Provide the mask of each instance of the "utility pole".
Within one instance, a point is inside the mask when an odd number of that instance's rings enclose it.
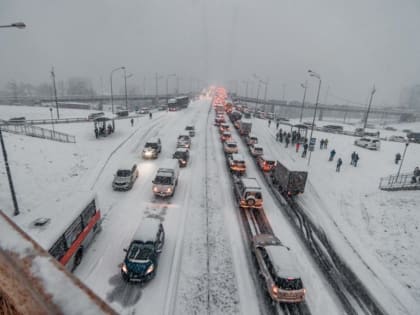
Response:
[[[124,74],[124,78],[125,94],[125,105],[127,111],[128,109],[128,102],[127,87],[127,80],[126,69],[125,67],[123,68]]]
[[[13,183],[11,172],[9,167],[7,154],[3,139],[2,130],[0,126],[0,139],[4,161],[10,189],[12,197],[14,208],[14,215],[16,216],[20,214]]]
[[[57,115],[57,119],[60,119],[59,114],[59,107],[58,103],[57,94],[55,78],[54,67],[52,67],[51,73],[53,84],[54,100],[55,100]]]
[[[375,86],[374,85],[370,95],[370,98],[367,110],[365,119],[363,129],[365,130],[367,126],[368,118],[371,107],[371,105],[374,93],[376,92]]]
[[[156,91],[155,95],[156,93],[155,98],[155,103],[159,102],[158,101],[158,74],[156,71],[155,76],[155,88],[156,90],[155,93]]]
[[[308,87],[307,82],[306,80],[305,83],[306,84],[301,84],[301,87],[304,88],[304,93],[302,103],[300,115],[300,122],[302,122],[304,106],[305,102],[307,87]]]

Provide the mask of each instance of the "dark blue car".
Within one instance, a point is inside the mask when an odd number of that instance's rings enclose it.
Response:
[[[127,253],[121,268],[121,273],[124,280],[128,282],[144,282],[149,280],[154,277],[157,268],[159,256],[164,244],[164,230],[162,225],[159,220],[151,218],[145,218],[142,222],[135,234],[128,249],[124,249]]]

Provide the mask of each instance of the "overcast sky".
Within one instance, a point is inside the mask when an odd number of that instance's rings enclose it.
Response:
[[[166,75],[176,73],[182,78],[181,84],[187,87],[192,77],[220,84],[237,79],[240,94],[245,94],[244,80],[254,81],[252,73],[269,80],[268,97],[281,99],[284,93],[286,100],[301,100],[303,93],[300,83],[309,80],[308,101],[315,101],[317,79],[307,77],[307,69],[313,69],[322,76],[321,102],[325,102],[328,89],[327,103],[346,103],[342,99],[366,104],[372,85],[376,85],[374,104],[398,104],[401,88],[420,83],[420,0],[211,0],[74,0],[70,1],[48,0],[0,0],[0,25],[22,20],[28,26],[24,30],[0,29],[0,87],[12,80],[34,83],[50,82],[49,70],[54,65],[57,79],[64,80],[72,76],[89,77],[98,90],[103,89],[109,94],[109,76],[112,69],[124,65],[133,76],[129,79],[129,85],[142,86],[146,76],[148,88],[152,92],[152,77],[156,71],[165,77],[160,82],[163,92]],[[256,86],[249,83],[249,94],[256,95]],[[123,81],[117,73],[114,78],[117,87]],[[170,89],[174,87],[173,76],[170,80]]]

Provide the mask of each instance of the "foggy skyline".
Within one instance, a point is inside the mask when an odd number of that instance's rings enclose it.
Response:
[[[328,0],[311,1],[239,0],[223,1],[165,0],[141,1],[48,1],[3,0],[0,4],[0,25],[21,21],[28,25],[25,30],[6,29],[0,30],[0,90],[11,80],[36,84],[50,81],[50,67],[54,66],[57,80],[66,80],[71,77],[89,77],[98,93],[109,93],[109,76],[112,69],[124,65],[133,76],[127,83],[142,90],[144,77],[148,78],[148,91],[153,91],[152,78],[157,71],[163,78],[160,91],[164,91],[166,75],[176,73],[181,77],[184,89],[191,77],[217,84],[226,84],[232,80],[238,80],[238,92],[243,95],[245,91],[243,80],[254,81],[254,87],[249,86],[249,94],[256,95],[256,83],[252,73],[269,80],[268,98],[292,100],[301,100],[304,91],[299,85],[307,80],[309,84],[307,102],[315,102],[318,81],[306,75],[308,68],[318,72],[322,78],[321,102],[325,101],[328,87],[328,104],[345,103],[344,99],[365,105],[373,85],[377,87],[373,105],[398,105],[401,89],[420,83],[420,43],[417,38],[420,28],[420,2],[413,0],[397,2],[389,0],[353,1],[349,2]],[[114,74],[116,92],[123,84],[122,75]],[[175,88],[173,78],[169,89]]]

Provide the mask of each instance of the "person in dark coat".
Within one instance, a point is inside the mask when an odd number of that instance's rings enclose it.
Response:
[[[320,141],[320,149],[323,149],[324,144],[324,140],[322,138]]]
[[[95,136],[97,139],[99,135],[99,131],[96,125],[94,129],[95,135]]]
[[[354,165],[355,158],[356,154],[355,150],[351,155],[351,161],[350,165]]]
[[[401,159],[401,154],[399,153],[397,153],[395,157],[395,164],[398,164]]]
[[[290,138],[288,137],[286,137],[285,142],[286,143],[285,146],[287,148],[290,142]]]
[[[336,172],[340,172],[340,169],[342,164],[342,160],[340,157],[337,161],[336,170]]]
[[[280,128],[279,127],[279,122],[277,120],[276,125],[276,129]]]
[[[300,157],[304,158],[306,157],[308,148],[308,143],[306,143],[303,145],[303,149],[302,156]]]
[[[327,149],[328,141],[327,137],[324,141],[324,148]]]
[[[271,120],[269,118],[268,123],[268,127],[272,126],[271,125]]]
[[[336,152],[334,149],[330,151],[329,161],[333,161],[334,157],[336,153]]]
[[[132,117],[130,121],[131,122],[131,126],[133,126],[134,122],[134,119]]]
[[[149,112],[149,119],[152,119],[152,112]]]
[[[359,160],[359,155],[356,153],[355,153],[353,165],[355,166],[353,167],[356,167]]]

